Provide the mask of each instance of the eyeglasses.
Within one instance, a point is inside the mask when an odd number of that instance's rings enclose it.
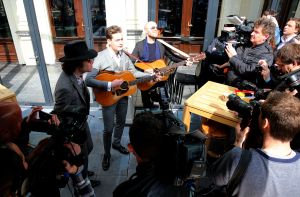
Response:
[[[158,27],[156,26],[152,26],[148,28],[152,30],[156,29],[157,31]]]

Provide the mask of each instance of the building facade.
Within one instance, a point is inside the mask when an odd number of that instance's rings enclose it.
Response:
[[[105,27],[112,25],[118,25],[122,27],[125,40],[126,49],[130,52],[133,48],[135,43],[141,39],[143,35],[143,28],[145,23],[150,20],[156,21],[161,31],[162,38],[177,48],[187,53],[198,53],[207,47],[207,46],[215,36],[219,35],[225,24],[229,23],[226,16],[233,14],[246,17],[247,19],[252,20],[259,18],[264,10],[271,8],[278,11],[278,15],[279,23],[282,28],[289,17],[300,17],[300,9],[299,0],[25,0],[0,0],[0,62],[14,62],[20,65],[40,65],[39,71],[41,82],[43,88],[44,94],[51,94],[51,90],[46,69],[41,70],[48,65],[55,64],[60,57],[63,56],[63,48],[64,44],[71,40],[79,40],[85,39],[89,46],[99,51],[105,48],[106,43],[105,34]],[[44,101],[51,102],[50,95]]]

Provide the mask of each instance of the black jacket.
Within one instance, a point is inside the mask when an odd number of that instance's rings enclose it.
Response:
[[[156,175],[154,165],[151,163],[144,163],[143,165],[139,164],[136,169],[136,173],[130,177],[130,179],[122,183],[114,190],[113,195],[115,197],[184,197],[188,195],[188,191],[181,187],[177,187],[173,185],[171,181],[164,181]]]
[[[241,47],[237,49],[237,55],[232,57],[229,61],[230,65],[227,77],[228,83],[230,85],[234,85],[233,83],[237,78],[249,81],[255,84],[260,88],[264,87],[265,83],[261,75],[256,69],[258,65],[258,61],[261,60],[265,60],[269,64],[267,65],[272,65],[274,60],[273,51],[270,45],[266,42],[262,44],[254,47],[247,47],[245,48]]]

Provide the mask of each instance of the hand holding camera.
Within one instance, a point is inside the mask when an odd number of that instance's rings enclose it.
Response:
[[[233,46],[232,47],[232,43],[226,43],[225,46],[226,44],[225,50],[229,58],[229,59],[236,55],[237,55],[237,53]]]
[[[267,60],[259,60],[258,62],[257,69],[261,74],[264,80],[266,81],[270,80],[270,71],[269,66],[266,61]]]
[[[53,124],[57,126],[61,123],[60,122],[57,116],[58,115],[52,114],[47,113],[41,110],[44,108],[41,106],[35,106],[31,108],[33,109],[32,110],[28,117],[27,116],[26,122],[28,123],[32,121],[40,120],[48,122],[49,124]]]

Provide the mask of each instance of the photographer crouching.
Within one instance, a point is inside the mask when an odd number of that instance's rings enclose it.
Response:
[[[249,149],[252,157],[247,164],[241,162],[242,149],[241,148],[246,138],[249,131],[249,126],[242,130],[237,127],[236,132],[237,136],[234,148],[228,152],[216,162],[212,168],[215,184],[219,186],[226,186],[231,180],[235,176],[238,166],[245,169],[244,174],[240,174],[240,178],[236,186],[233,190],[232,196],[254,197],[271,196],[290,196],[288,197],[298,196],[300,190],[297,183],[300,177],[300,154],[291,149],[290,142],[300,130],[300,100],[289,93],[275,91],[270,93],[265,101],[261,105],[260,110],[260,114],[258,118],[258,125],[263,137],[261,148]]]

